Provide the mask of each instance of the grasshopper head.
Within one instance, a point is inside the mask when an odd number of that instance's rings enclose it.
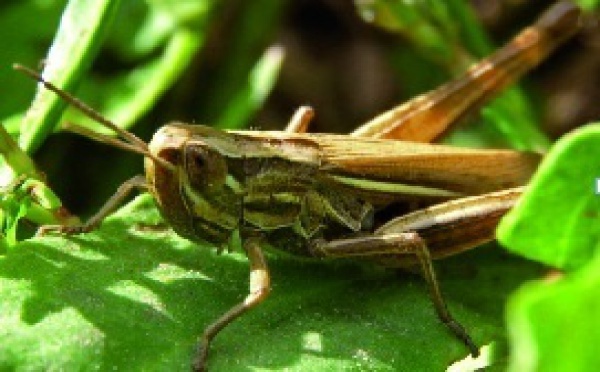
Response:
[[[149,150],[153,158],[146,158],[146,171],[149,183],[154,182],[157,176],[154,158],[161,159],[172,165],[173,169],[161,169],[160,172],[167,172],[166,176],[172,177],[173,171],[176,175],[181,187],[190,189],[197,194],[208,194],[216,192],[224,186],[227,176],[227,165],[224,156],[212,146],[204,141],[196,134],[198,126],[193,126],[181,124],[170,124],[161,128],[154,136],[149,145]]]
[[[233,231],[237,228],[241,211],[241,197],[237,189],[232,184],[228,171],[227,158],[205,135],[209,133],[223,133],[204,126],[177,124],[170,124],[161,128],[153,137],[149,145],[149,150],[153,157],[147,157],[145,163],[147,182],[164,217],[179,234],[193,240],[202,240],[217,244],[227,243]],[[170,164],[173,170],[158,165],[152,158],[158,158]]]
[[[157,132],[149,145],[131,133],[119,127],[76,98],[47,81],[34,70],[15,64],[14,68],[32,77],[72,106],[100,124],[116,133],[121,139],[98,133],[80,126],[69,125],[67,129],[102,143],[140,154],[144,156],[148,191],[152,193],[164,217],[178,234],[192,240],[208,241],[220,245],[227,243],[239,224],[241,213],[241,197],[240,184],[233,177],[229,177],[225,155],[221,151],[229,154],[237,148],[236,144],[230,141],[226,133],[208,127],[177,124],[166,125]]]

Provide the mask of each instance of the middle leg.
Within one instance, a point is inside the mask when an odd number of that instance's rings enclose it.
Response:
[[[463,326],[452,316],[447,307],[439,286],[432,263],[431,255],[424,240],[416,232],[389,233],[389,234],[329,241],[318,241],[311,247],[315,256],[335,258],[348,257],[377,257],[395,255],[414,255],[417,259],[426,282],[436,312],[441,321],[448,327],[453,334],[465,344],[474,357],[479,356],[479,350]]]

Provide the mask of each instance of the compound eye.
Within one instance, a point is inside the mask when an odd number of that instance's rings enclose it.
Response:
[[[220,187],[225,183],[227,174],[227,167],[225,161],[221,155],[213,151],[207,150],[198,146],[186,146],[184,152],[186,174],[191,186],[195,189],[205,191],[215,190]]]
[[[157,156],[171,164],[176,166],[181,164],[181,157],[182,155],[180,150],[179,149],[169,148],[165,148],[167,149],[162,149]]]

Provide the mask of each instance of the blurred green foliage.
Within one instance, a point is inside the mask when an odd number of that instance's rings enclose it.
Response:
[[[452,77],[458,76],[479,59],[490,53],[495,48],[479,25],[470,6],[463,0],[442,1],[372,1],[358,2],[363,18],[391,31],[402,34],[414,44],[416,51],[435,65],[427,67],[415,65],[410,77],[414,83],[409,85],[415,88],[414,95],[423,90],[418,81],[426,81],[432,70],[440,70]],[[521,150],[529,150],[544,151],[549,145],[547,138],[539,131],[536,118],[530,103],[518,86],[505,91],[484,108],[477,126],[466,127],[452,133],[447,140],[457,145],[478,147],[493,146],[508,146]],[[414,52],[397,50],[397,58],[401,61],[405,61]]]
[[[208,32],[228,8],[211,1],[126,1],[98,1],[91,4],[87,1],[52,1],[44,2],[31,1],[5,5],[4,16],[8,19],[7,26],[0,31],[0,37],[27,45],[48,44],[53,41],[43,65],[44,78],[66,91],[75,91],[77,96],[123,128],[130,128],[154,107],[166,90],[172,86],[201,51]],[[254,32],[233,34],[228,43],[234,46],[225,61],[214,74],[226,84],[218,85],[217,98],[209,102],[215,108],[206,108],[207,116],[215,115],[226,121],[243,127],[261,106],[273,86],[283,58],[283,53],[274,48],[268,52],[266,43],[275,26],[282,4],[260,1],[247,4],[238,3],[239,21],[251,24],[261,24],[259,28],[247,26]],[[107,130],[71,107],[64,113],[65,103],[49,90],[39,90],[26,116],[23,103],[28,101],[22,94],[31,96],[34,84],[9,68],[14,61],[35,67],[45,53],[43,49],[23,48],[20,54],[4,50],[1,78],[6,80],[13,91],[9,97],[18,99],[22,106],[17,108],[15,101],[8,99],[0,102],[0,116],[9,132],[17,138],[22,149],[32,155],[63,122],[72,122],[103,132]],[[38,174],[31,161],[26,169],[11,170],[10,165],[0,164],[1,184],[7,185],[20,174]],[[48,24],[47,29],[28,29],[23,33],[21,24],[30,19],[32,14],[39,14]],[[23,157],[17,151],[5,152],[10,158]],[[103,59],[112,59],[114,65],[125,65],[125,68],[116,69]],[[97,67],[88,72],[93,64],[103,66],[106,62],[109,72]],[[101,184],[107,177],[98,169],[98,179]]]

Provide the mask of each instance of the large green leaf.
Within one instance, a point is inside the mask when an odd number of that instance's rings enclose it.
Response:
[[[191,358],[196,338],[204,327],[245,295],[248,284],[248,264],[241,254],[218,256],[211,250],[190,243],[165,229],[148,195],[137,199],[105,222],[99,231],[69,238],[54,236],[32,239],[22,243],[0,260],[0,369],[55,370],[185,370]],[[465,347],[451,335],[435,316],[423,282],[416,276],[403,276],[355,263],[306,262],[284,257],[269,257],[274,291],[265,303],[223,331],[213,345],[210,364],[215,370],[240,371],[252,369],[327,370],[441,370],[467,354]],[[478,344],[485,345],[495,341],[503,345],[502,311],[504,298],[524,279],[540,272],[535,265],[507,257],[501,251],[488,247],[439,264],[439,276],[451,311],[467,327]]]
[[[507,317],[511,348],[509,370],[523,372],[532,371],[592,371],[600,364],[600,355],[597,351],[597,346],[600,341],[600,297],[598,291],[600,287],[600,260],[596,258],[592,263],[576,273],[563,277],[534,282],[525,285],[515,294],[511,298],[508,304]]]
[[[573,133],[560,140],[548,154],[521,201],[503,220],[498,231],[500,241],[510,250],[526,257],[565,270],[562,274],[557,274],[547,280],[526,284],[510,299],[507,316],[511,342],[510,368],[514,371],[564,370],[575,371],[594,370],[600,362],[596,347],[600,341],[600,326],[597,316],[599,309],[600,262],[598,252],[600,245],[600,198],[598,182],[600,175],[600,125],[592,125]]]
[[[547,156],[529,185],[529,189],[518,205],[504,219],[499,227],[498,238],[509,250],[555,267],[570,269],[575,269],[587,263],[596,253],[600,239],[600,198],[595,189],[597,180],[600,176],[600,125],[592,125],[566,136],[558,142]]]

